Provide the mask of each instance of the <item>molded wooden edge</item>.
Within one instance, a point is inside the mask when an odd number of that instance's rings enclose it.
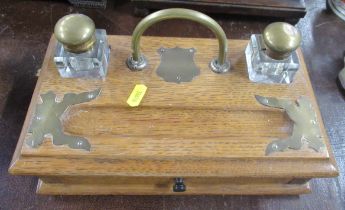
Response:
[[[19,139],[17,143],[15,151],[10,164],[9,171],[11,174],[11,169],[16,163],[19,159],[21,155],[21,151],[25,137],[27,133],[32,116],[35,109],[33,108],[36,106],[40,88],[42,83],[42,78],[44,77],[40,76],[45,73],[45,69],[47,69],[51,56],[54,51],[54,47],[55,49],[56,41],[53,34],[49,42],[48,48],[47,48],[43,63],[41,68],[40,75],[38,78],[31,100],[30,104],[28,108],[28,112],[25,118],[24,124],[23,124]]]
[[[125,184],[121,185],[105,185],[79,184],[75,185],[69,184],[68,185],[56,183],[57,184],[49,184],[45,183],[41,180],[39,180],[36,193],[44,195],[220,195],[218,194],[228,195],[294,195],[310,193],[311,191],[309,183],[303,184],[269,184],[235,185],[237,184],[211,186],[207,185],[201,186],[194,186],[187,188],[187,192],[177,193],[173,192],[170,188],[163,189],[158,186],[150,185],[141,185],[129,186]]]
[[[303,54],[301,49],[299,47],[298,51],[299,51],[298,55],[301,62],[300,63],[305,67],[303,68],[307,70],[307,74],[306,76],[308,77],[307,82],[307,84],[312,91],[311,90],[311,94],[316,104],[317,108],[315,108],[315,110],[317,114],[317,116],[321,116],[318,119],[320,127],[320,128],[325,135],[327,135],[326,137],[327,139],[325,142],[327,149],[330,162],[333,167],[334,167],[335,171],[335,176],[333,177],[339,176],[339,171],[333,152],[332,148],[330,144],[330,140],[328,136],[328,132],[327,131],[324,125],[322,114],[319,107],[317,98],[316,98],[313,86],[312,85],[309,75],[309,71],[306,65]]]
[[[63,176],[67,175],[80,176],[146,176],[166,177],[173,176],[194,177],[198,176],[203,177],[259,177],[282,178],[290,177],[293,178],[310,178],[335,177],[339,175],[337,168],[328,160],[311,160],[307,161],[283,160],[278,161],[270,159],[253,160],[247,159],[239,160],[237,159],[207,160],[202,161],[198,160],[184,160],[183,162],[174,160],[96,160],[93,162],[86,162],[82,159],[69,160],[57,159],[49,160],[49,158],[31,158],[26,159],[20,159],[10,166],[9,173],[16,175],[45,176]],[[197,172],[189,172],[191,164],[197,169]],[[93,164],[93,168],[91,171],[87,166]],[[78,171],[74,170],[77,164],[79,168]],[[260,163],[260,168],[253,170]],[[273,172],[272,168],[276,169]]]

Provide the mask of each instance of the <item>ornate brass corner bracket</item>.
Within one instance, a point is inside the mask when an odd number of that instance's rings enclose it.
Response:
[[[256,95],[255,97],[257,101],[263,105],[276,108],[283,109],[285,110],[290,119],[294,122],[292,135],[285,139],[281,139],[273,141],[267,146],[266,151],[266,156],[274,152],[281,152],[290,149],[298,150],[302,148],[303,145],[306,145],[317,152],[321,152],[325,145],[322,138],[320,129],[316,114],[309,100],[305,97],[301,97],[295,101],[291,100],[272,98],[274,97],[265,97]]]
[[[76,104],[88,102],[96,98],[100,94],[101,90],[100,88],[90,92],[84,92],[79,94],[69,93],[65,94],[62,101],[58,102],[56,100],[56,94],[51,91],[41,95],[42,102],[41,104],[37,104],[35,114],[31,122],[28,132],[32,134],[26,139],[26,144],[34,148],[36,148],[43,143],[44,138],[47,137],[51,138],[54,145],[67,145],[71,148],[76,149],[82,149],[90,151],[91,146],[86,138],[82,137],[67,135],[63,132],[63,127],[61,121],[61,117],[69,107]]]

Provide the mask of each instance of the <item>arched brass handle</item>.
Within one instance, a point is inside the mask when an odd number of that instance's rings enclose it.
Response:
[[[127,59],[127,64],[130,69],[134,71],[144,69],[147,65],[147,61],[145,57],[140,53],[140,38],[147,28],[156,23],[164,20],[171,19],[185,19],[194,21],[206,26],[211,30],[212,30],[218,39],[219,43],[219,53],[218,58],[211,61],[210,66],[213,71],[219,73],[227,72],[230,68],[230,62],[226,59],[227,53],[227,39],[226,35],[220,25],[214,20],[210,17],[202,13],[192,10],[186,9],[175,8],[171,9],[167,9],[158,11],[149,15],[142,20],[136,27],[132,35],[132,48],[133,52],[131,56]]]

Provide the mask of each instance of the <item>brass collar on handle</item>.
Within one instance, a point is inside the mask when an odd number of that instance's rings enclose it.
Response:
[[[132,70],[140,70],[146,67],[145,57],[140,54],[140,39],[145,30],[154,24],[161,21],[171,19],[185,19],[194,21],[199,23],[209,28],[216,36],[219,42],[219,52],[218,59],[214,60],[210,65],[213,71],[220,73],[228,71],[230,67],[229,61],[227,61],[227,39],[226,35],[220,25],[214,20],[210,17],[202,13],[192,10],[186,9],[175,8],[171,9],[167,9],[158,11],[149,15],[142,20],[136,27],[132,35],[132,48],[133,52],[131,57],[127,60],[128,67]]]

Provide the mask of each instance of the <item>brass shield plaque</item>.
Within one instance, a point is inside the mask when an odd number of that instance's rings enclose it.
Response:
[[[177,47],[173,48],[160,48],[158,51],[161,57],[161,62],[156,72],[158,76],[165,80],[167,82],[179,83],[184,82],[188,82],[192,81],[194,77],[199,76],[200,72],[199,68],[195,65],[194,60],[194,53],[197,51],[193,48],[184,49],[182,48]]]

